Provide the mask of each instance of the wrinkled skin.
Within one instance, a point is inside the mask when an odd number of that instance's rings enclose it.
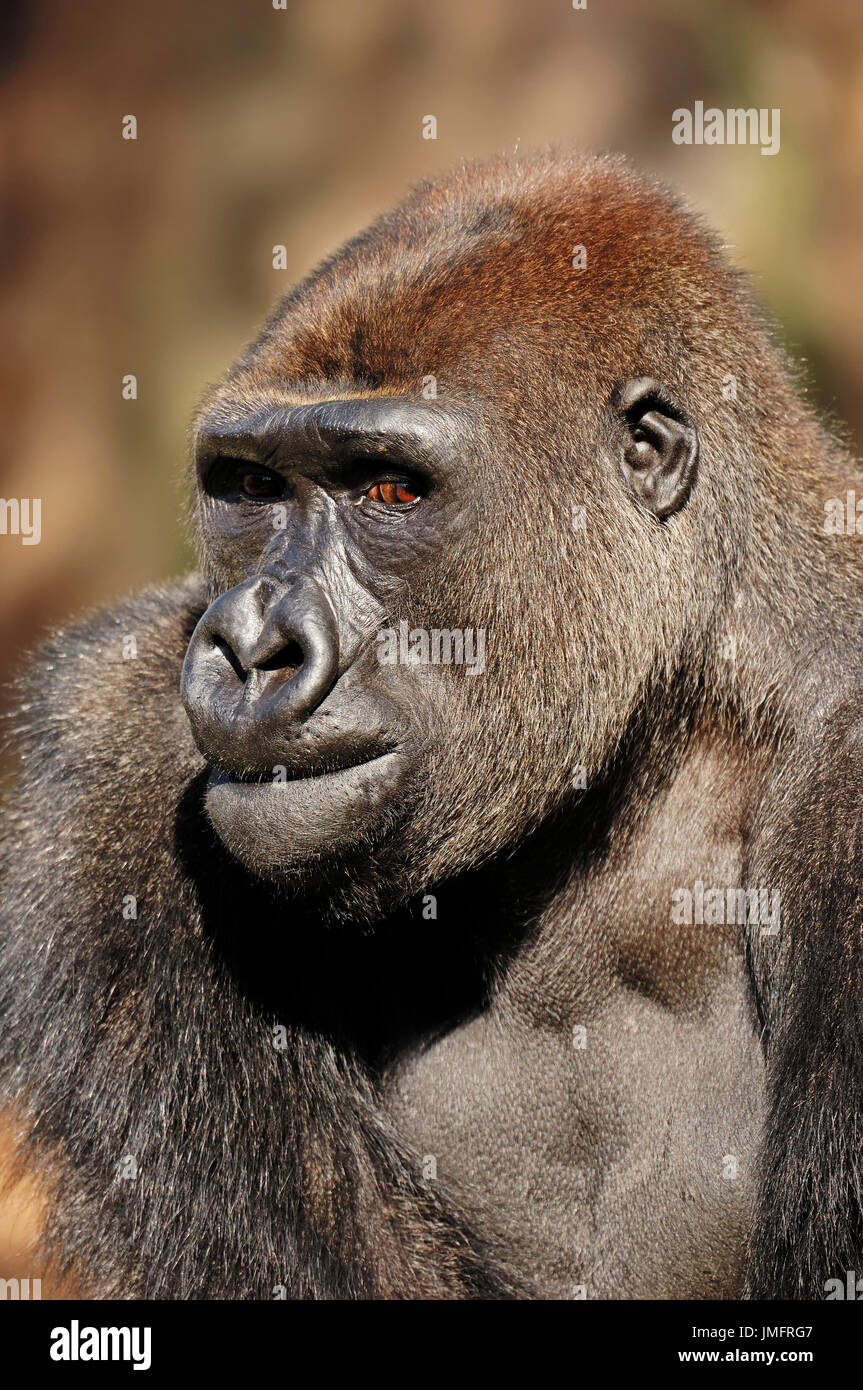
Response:
[[[198,429],[198,465],[206,542],[213,559],[237,583],[210,606],[194,635],[184,667],[183,697],[198,744],[215,768],[206,795],[207,810],[227,846],[250,867],[284,877],[316,863],[319,876],[354,846],[373,844],[407,805],[427,765],[427,743],[439,698],[417,670],[381,663],[376,640],[393,600],[405,593],[421,565],[432,566],[438,541],[462,511],[454,469],[447,469],[449,423],[442,412],[387,401],[337,402],[261,413],[232,431]],[[368,498],[379,474],[390,471],[421,491],[394,505]],[[263,499],[243,495],[244,479],[263,490]]]

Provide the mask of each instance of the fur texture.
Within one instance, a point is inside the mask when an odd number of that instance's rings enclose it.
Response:
[[[421,1160],[381,1099],[392,1066],[502,998],[499,1017],[541,1015],[531,1034],[572,1028],[575,989],[589,959],[605,961],[590,1007],[611,996],[675,999],[686,971],[737,981],[743,941],[691,968],[665,958],[660,917],[632,970],[604,917],[629,923],[645,913],[638,834],[671,786],[691,788],[678,813],[692,830],[730,815],[744,883],[782,889],[783,925],[777,942],[753,934],[740,999],[752,1018],[728,1031],[729,1056],[748,1059],[749,1033],[764,1031],[768,1100],[751,1231],[749,1290],[764,1297],[820,1297],[824,1282],[863,1262],[859,1138],[863,1064],[859,814],[860,563],[853,539],[824,535],[824,501],[860,483],[847,453],[814,421],[739,275],[728,267],[713,236],[671,196],[618,161],[543,157],[462,170],[415,193],[290,294],[199,413],[211,422],[334,396],[416,395],[429,372],[452,410],[475,422],[453,443],[470,475],[444,547],[424,555],[394,593],[392,616],[422,625],[488,629],[486,678],[450,683],[445,704],[427,704],[421,765],[398,819],[326,867],[325,881],[268,887],[227,858],[200,811],[202,765],[176,692],[184,649],[207,600],[240,579],[231,547],[203,546],[202,580],[148,594],[53,638],[31,664],[16,708],[20,783],[4,816],[1,991],[4,1092],[20,1106],[27,1144],[58,1194],[47,1241],[101,1295],[268,1297],[277,1284],[296,1297],[497,1297],[525,1292],[519,1235],[477,1183],[423,1181]],[[619,380],[648,374],[664,382],[698,425],[700,472],[688,506],[660,525],[621,488],[608,403]],[[439,968],[403,944],[418,895],[460,885]],[[696,751],[732,747],[740,773],[733,811],[712,801]],[[697,1268],[738,1241],[739,1210],[730,1236],[709,1237]],[[658,821],[657,882],[668,867],[672,827]],[[485,893],[497,874],[510,894],[492,918]],[[606,915],[590,891],[614,865]],[[734,1253],[720,1290],[739,1291]],[[124,634],[137,636],[138,659],[122,660]],[[575,245],[588,248],[587,270],[571,268]],[[566,1004],[542,1015],[564,978]],[[137,1178],[118,1177],[125,1155],[135,1158]],[[654,1288],[673,1296],[672,1276],[656,1273]],[[587,798],[574,777],[579,765],[590,770]],[[577,506],[586,507],[587,533],[571,524]],[[694,850],[682,881],[704,871]],[[123,918],[126,895],[137,898],[137,918]]]

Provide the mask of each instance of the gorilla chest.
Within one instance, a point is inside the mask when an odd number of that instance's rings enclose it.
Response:
[[[764,1111],[763,1056],[744,952],[744,930],[732,916],[707,924],[706,914],[673,912],[683,885],[739,885],[744,879],[746,765],[730,750],[706,744],[697,747],[634,834],[597,869],[572,878],[511,962],[490,1008],[401,1063],[390,1079],[389,1107],[425,1161],[424,1170],[473,1199],[540,1296],[622,1298],[736,1297],[740,1291],[754,1192],[754,1170]]]
[[[728,978],[701,1016],[678,1015],[628,988],[620,988],[566,1029],[528,1028],[498,1013],[473,1020],[402,1066],[391,1080],[387,1107],[415,1145],[428,1179],[456,1187],[478,1210],[478,1223],[496,1231],[516,1267],[542,1297],[632,1298],[733,1297],[739,1292],[752,1199],[753,1169],[761,1116],[761,1062],[742,979]]]

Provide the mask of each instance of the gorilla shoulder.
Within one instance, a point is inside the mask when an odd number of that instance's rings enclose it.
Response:
[[[40,821],[51,804],[59,804],[69,816],[69,797],[91,785],[101,788],[101,804],[121,796],[126,812],[138,789],[152,795],[155,788],[148,762],[173,774],[168,780],[174,782],[181,764],[189,777],[201,768],[201,759],[191,739],[179,695],[180,672],[189,637],[206,603],[200,578],[193,574],[177,583],[150,587],[111,607],[96,610],[74,623],[54,630],[32,654],[19,675],[13,722],[15,745],[21,762],[18,794],[8,814],[26,814],[30,797],[39,791]],[[172,750],[172,769],[164,769],[164,747]]]

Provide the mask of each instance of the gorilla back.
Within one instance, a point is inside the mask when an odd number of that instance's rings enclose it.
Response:
[[[2,1083],[51,1199],[44,1249],[98,1297],[292,1297],[815,1297],[863,1259],[860,1200],[861,942],[859,804],[860,564],[853,539],[827,533],[824,508],[860,481],[850,458],[809,413],[742,280],[695,217],[621,161],[542,157],[463,170],[418,190],[290,293],[196,416],[193,456],[201,577],[148,593],[52,636],[24,670],[14,719],[21,774],[3,816]]]

